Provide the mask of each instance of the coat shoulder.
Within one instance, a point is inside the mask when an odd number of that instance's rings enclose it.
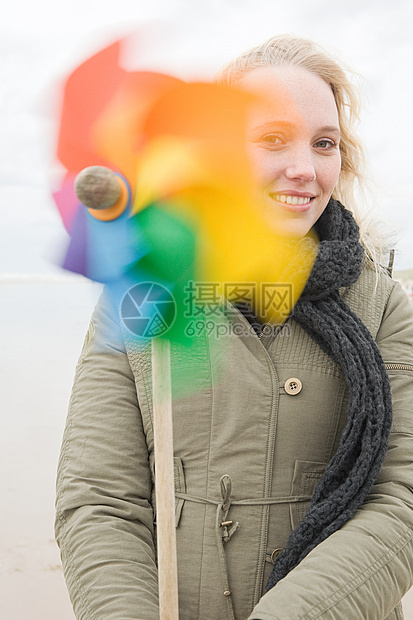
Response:
[[[397,282],[383,269],[377,270],[365,259],[361,273],[357,281],[348,287],[341,289],[341,294],[343,299],[348,305],[352,311],[356,313],[368,328],[371,333],[375,337],[379,329],[390,297]]]

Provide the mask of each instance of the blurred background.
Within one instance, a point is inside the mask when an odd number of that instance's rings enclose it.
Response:
[[[409,291],[413,280],[413,204],[410,190],[413,126],[411,103],[413,97],[412,44],[413,4],[410,0],[311,0],[150,0],[74,0],[64,4],[49,0],[15,0],[3,8],[0,24],[0,204],[2,223],[0,227],[1,416],[0,421],[1,496],[0,517],[0,618],[6,620],[69,620],[74,618],[63,580],[58,551],[53,536],[55,473],[75,365],[100,286],[64,272],[57,265],[57,257],[63,254],[67,239],[51,196],[54,169],[55,111],[58,101],[57,83],[79,62],[114,39],[139,29],[145,34],[139,67],[169,72],[181,77],[210,78],[228,60],[275,34],[287,32],[311,38],[326,46],[361,74],[365,105],[360,128],[370,164],[370,178],[377,214],[397,236],[396,270]],[[413,620],[413,592],[406,597],[406,620]]]

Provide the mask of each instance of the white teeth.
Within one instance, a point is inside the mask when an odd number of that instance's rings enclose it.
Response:
[[[274,195],[274,197],[277,201],[293,205],[304,205],[309,203],[311,199],[310,197],[304,197],[281,195]]]

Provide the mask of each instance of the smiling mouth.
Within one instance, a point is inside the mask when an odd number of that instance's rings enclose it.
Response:
[[[296,205],[300,206],[304,205],[308,205],[314,198],[309,196],[303,197],[287,195],[277,194],[270,194],[271,198],[279,202],[284,203],[291,205]]]

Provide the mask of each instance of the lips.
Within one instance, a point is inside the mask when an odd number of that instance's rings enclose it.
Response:
[[[289,211],[300,212],[304,212],[310,209],[311,205],[315,198],[314,195],[307,192],[294,191],[289,193],[275,193],[273,192],[269,194],[270,198],[275,201],[282,204],[284,208],[288,209]]]
[[[295,195],[279,194],[275,194],[273,193],[269,195],[275,200],[279,202],[284,203],[295,206],[298,205],[300,206],[309,204],[314,197],[309,195],[305,196]]]

